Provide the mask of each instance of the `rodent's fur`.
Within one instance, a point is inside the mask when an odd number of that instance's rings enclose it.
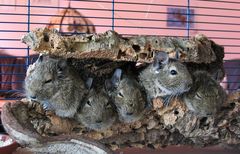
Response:
[[[24,84],[26,96],[31,99],[34,99],[41,102],[52,110],[54,110],[56,114],[61,117],[65,117],[72,118],[76,112],[79,105],[82,99],[84,94],[86,93],[86,89],[83,81],[76,71],[74,70],[68,65],[66,60],[54,59],[47,56],[40,55],[38,59],[35,63],[33,69],[32,67],[25,79],[25,86]]]
[[[83,100],[81,104],[82,104],[75,116],[76,121],[80,122],[81,123],[86,127],[97,131],[102,131],[108,128],[113,124],[117,117],[117,113],[115,112],[109,97],[108,97],[104,89],[90,89],[89,93],[88,94]]]
[[[153,63],[148,66],[140,72],[139,79],[141,83],[145,89],[148,96],[148,101],[152,101],[153,98],[162,97],[168,100],[172,98],[173,97],[178,96],[188,91],[192,85],[192,78],[187,68],[184,64],[177,60],[173,59],[169,59],[168,54],[162,51],[158,51],[160,52],[156,52]]]
[[[196,71],[193,75],[193,86],[188,93],[184,94],[183,99],[189,110],[199,115],[200,116],[207,116],[216,114],[216,113],[226,99],[226,94],[222,87],[220,86],[218,82],[211,77],[211,75],[204,71]]]
[[[107,90],[109,95],[112,99],[115,105],[118,112],[119,118],[119,120],[123,122],[128,123],[136,121],[140,119],[144,113],[144,109],[145,109],[147,103],[145,95],[142,88],[139,84],[136,79],[129,74],[123,74],[122,76],[122,70],[120,69],[116,69],[111,79],[106,80],[105,86]]]

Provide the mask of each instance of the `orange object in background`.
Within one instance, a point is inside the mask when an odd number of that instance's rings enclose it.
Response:
[[[70,4],[69,7],[60,11],[57,15],[55,18],[55,16],[50,19],[50,22],[47,27],[48,28],[52,29],[53,28],[57,29],[61,32],[74,33],[94,33],[96,32],[95,27],[91,20],[88,19],[75,9],[70,7]]]

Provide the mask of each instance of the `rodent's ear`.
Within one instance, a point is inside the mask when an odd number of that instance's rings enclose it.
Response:
[[[37,62],[42,62],[43,61],[44,55],[43,54],[39,54],[39,56],[37,60]]]
[[[153,63],[153,68],[152,68],[155,73],[158,74],[159,73],[159,69],[161,69],[161,66],[159,62],[156,58],[154,58]]]
[[[110,91],[114,88],[113,87],[111,80],[107,79],[106,81],[105,79],[105,87],[106,91]]]
[[[111,91],[115,88],[117,88],[121,79],[122,74],[122,70],[120,69],[116,69],[111,79],[109,79],[105,80],[105,88],[107,91]]]
[[[221,70],[219,68],[217,71],[213,73],[212,78],[218,82],[221,82],[221,78],[223,75]]]
[[[179,50],[176,50],[175,58],[178,60],[179,60]]]
[[[169,57],[167,53],[163,51],[156,51],[154,56],[153,63],[153,70],[155,73],[159,73],[159,69],[163,68],[162,67],[162,65],[164,65],[168,63],[169,61]]]
[[[68,71],[67,66],[67,61],[65,60],[59,60],[57,64],[57,73],[59,78],[64,78]]]
[[[91,89],[93,81],[93,78],[88,78],[86,82],[86,87],[89,91]]]
[[[122,70],[120,69],[116,69],[111,79],[112,84],[117,87],[121,79],[122,74]]]
[[[159,62],[161,64],[167,64],[169,61],[169,56],[166,52],[162,51],[157,51],[159,52],[155,52],[154,60]]]

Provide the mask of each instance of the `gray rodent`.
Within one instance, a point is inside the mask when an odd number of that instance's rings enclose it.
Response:
[[[133,122],[139,120],[142,116],[143,115],[146,104],[147,104],[145,96],[142,89],[136,79],[129,74],[123,74],[122,76],[122,70],[120,69],[116,69],[111,79],[106,80],[105,85],[109,95],[112,99],[117,109],[120,121],[127,123]]]
[[[34,64],[34,68],[29,68],[31,69],[28,73],[25,79],[25,88],[26,96],[31,99],[36,100],[43,104],[45,108],[55,111],[56,115],[63,117],[67,117],[72,118],[76,112],[79,105],[82,99],[84,94],[86,93],[86,89],[83,81],[76,71],[68,65],[66,60],[58,59],[54,59],[44,55],[40,55],[38,59]]]
[[[183,99],[189,110],[199,115],[200,116],[205,116],[214,115],[219,109],[223,103],[226,99],[226,94],[222,87],[220,86],[218,82],[211,77],[211,75],[204,71],[196,71],[193,75],[193,86],[185,95],[184,93]]]
[[[115,111],[110,99],[103,88],[101,87],[91,88],[91,82],[88,83],[89,92],[83,100],[81,104],[82,104],[75,116],[76,121],[80,122],[81,123],[86,127],[97,131],[101,131],[106,129],[110,127],[115,121],[117,117],[117,115],[116,111]]]
[[[189,90],[192,84],[192,78],[187,68],[184,64],[179,61],[174,59],[170,59],[167,53],[163,51],[155,51],[155,54],[153,63],[148,66],[140,72],[139,77],[139,79],[141,83],[145,89],[148,97],[148,101],[150,101],[151,102],[153,98],[162,97],[166,100],[164,102],[166,106],[170,102],[171,98],[178,96]]]

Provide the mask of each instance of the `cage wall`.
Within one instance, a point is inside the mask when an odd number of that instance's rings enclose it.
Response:
[[[240,38],[239,36],[240,32],[239,28],[240,24],[240,2],[237,0],[226,1],[222,0],[182,0],[178,1],[172,0],[130,0],[126,1],[118,0],[72,0],[70,1],[64,0],[0,0],[0,92],[1,100],[12,99],[16,99],[20,97],[24,97],[23,87],[25,74],[27,67],[38,57],[35,53],[27,48],[26,45],[20,42],[21,37],[26,33],[38,27],[43,27],[53,25],[57,27],[61,24],[61,32],[65,35],[69,35],[82,32],[69,31],[70,28],[94,26],[97,33],[101,33],[111,29],[116,31],[121,34],[130,36],[133,35],[153,35],[166,36],[191,37],[198,33],[204,34],[217,43],[224,46],[225,50],[225,62],[226,76],[221,85],[229,91],[233,91],[240,88]],[[67,8],[79,12],[80,14],[69,13],[69,14],[63,13]],[[60,23],[54,23],[53,20],[64,21]],[[89,20],[92,22],[85,22]]]

